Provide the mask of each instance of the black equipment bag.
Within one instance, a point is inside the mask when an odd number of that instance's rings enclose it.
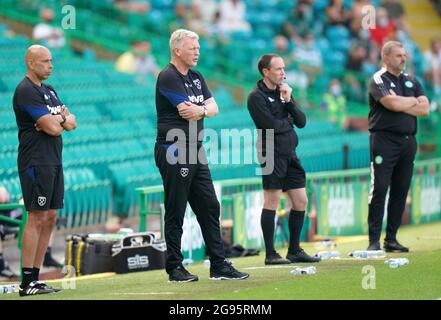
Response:
[[[66,246],[65,263],[68,267],[67,274],[70,275],[73,271],[78,276],[83,275],[107,272],[113,272],[112,246],[117,241],[113,240],[107,240],[91,237],[88,235],[69,235],[66,240]]]
[[[165,240],[157,240],[155,234],[150,232],[146,232],[144,233],[137,233],[129,235],[113,245],[112,252],[113,252],[114,270],[117,273],[124,273],[142,271],[161,269],[165,269],[166,247]]]

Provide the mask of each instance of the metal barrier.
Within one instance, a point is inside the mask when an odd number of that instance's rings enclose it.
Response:
[[[17,225],[19,226],[18,241],[18,248],[20,251],[20,271],[21,269],[21,265],[22,261],[21,257],[22,251],[22,238],[25,226],[27,222],[28,215],[24,205],[22,204],[0,204],[0,211],[12,210],[17,209],[21,209],[22,211],[22,215],[21,219],[15,219],[1,215],[0,216],[0,221],[1,221]]]
[[[369,168],[331,172],[320,172],[307,175],[307,190],[309,202],[307,211],[312,219],[317,218],[317,227],[314,222],[309,224],[308,228],[313,229],[317,228],[318,233],[324,235],[367,234],[367,213],[370,178],[370,172]],[[426,180],[430,179],[430,183],[435,186],[430,189],[435,199],[441,198],[436,188],[441,189],[441,159],[419,161],[415,163],[413,183],[410,192],[413,201],[411,223],[420,223],[419,215],[414,213],[423,208],[416,200],[421,198],[422,191]],[[232,219],[234,215],[233,208],[233,194],[256,190],[261,190],[261,177],[255,178],[214,181],[214,185],[220,185],[221,194],[220,199],[223,219]],[[140,195],[140,231],[147,231],[146,215],[161,214],[161,204],[163,200],[163,186],[153,186],[149,187],[137,188],[136,192]],[[344,225],[346,217],[342,216],[341,208],[356,216],[352,226]],[[441,210],[438,219],[437,207],[433,209],[432,217],[425,221],[431,221],[441,219]],[[331,203],[329,195],[335,195],[337,200]],[[334,203],[339,203],[342,207],[338,207]],[[327,223],[326,219],[332,222]],[[346,203],[344,199],[349,199]]]
[[[226,219],[232,219],[233,212],[232,211],[232,194],[242,192],[261,189],[261,178],[236,179],[224,180],[214,182],[215,186],[219,186],[221,189],[221,202],[223,210],[222,217]],[[163,186],[154,186],[148,187],[137,188],[136,191],[140,196],[140,226],[139,228],[140,232],[147,231],[147,215],[161,215],[161,204],[163,201]],[[161,232],[163,230],[161,225]],[[161,222],[162,224],[162,216],[161,218]]]

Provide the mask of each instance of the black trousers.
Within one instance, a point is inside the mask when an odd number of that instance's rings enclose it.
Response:
[[[182,164],[178,162],[174,164],[169,163],[174,154],[182,150],[171,149],[175,146],[155,143],[155,160],[163,180],[165,200],[164,201],[165,206],[164,227],[165,237],[167,248],[166,271],[169,272],[182,264],[183,258],[181,251],[181,240],[183,232],[183,223],[188,201],[199,223],[205,243],[207,252],[210,258],[211,265],[214,267],[221,264],[225,260],[220,228],[220,206],[215,193],[209,168],[207,164],[202,164],[198,160],[196,164]],[[187,154],[191,148],[187,148]],[[199,151],[203,147],[198,147]]]
[[[369,235],[370,243],[378,242],[380,239],[382,224],[385,208],[385,200],[389,186],[390,188],[387,215],[386,240],[395,240],[398,229],[400,225],[413,172],[414,160],[417,147],[415,136],[411,135],[403,135],[384,132],[373,132],[370,136],[371,178],[371,188],[369,198],[369,211],[368,215]]]

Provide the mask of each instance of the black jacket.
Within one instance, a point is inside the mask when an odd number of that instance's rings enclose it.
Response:
[[[288,104],[281,100],[279,88],[272,90],[268,89],[263,80],[259,80],[256,86],[248,97],[248,109],[257,129],[263,129],[261,134],[259,130],[259,141],[263,138],[263,155],[265,155],[266,137],[266,129],[274,129],[274,151],[277,156],[290,156],[295,153],[295,149],[298,144],[298,138],[292,126],[294,125],[302,129],[306,124],[306,119],[305,115],[297,106],[293,98]]]

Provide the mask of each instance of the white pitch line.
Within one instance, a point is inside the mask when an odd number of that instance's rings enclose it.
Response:
[[[385,258],[353,258],[347,257],[349,258],[341,258],[333,259],[321,260],[324,261],[358,261],[356,262],[365,261],[384,261],[387,259]],[[244,270],[268,269],[274,269],[293,268],[298,267],[300,266],[289,264],[287,265],[279,265],[271,266],[251,267],[245,267]]]
[[[346,261],[379,261],[383,261],[387,259],[388,258],[353,258],[349,257],[347,258],[329,259],[331,261],[337,261],[341,260]],[[329,261],[327,260],[321,260],[324,261]]]
[[[127,293],[111,293],[111,295],[172,295],[179,294],[175,292],[137,292],[139,293],[134,292],[131,292]],[[186,294],[184,293],[180,293],[181,294]]]
[[[441,237],[439,236],[422,236],[420,237],[416,238],[419,240],[441,240]]]
[[[248,270],[265,269],[277,269],[288,268],[292,268],[296,266],[292,265],[281,265],[279,266],[270,266],[254,267],[247,267],[243,269]]]

